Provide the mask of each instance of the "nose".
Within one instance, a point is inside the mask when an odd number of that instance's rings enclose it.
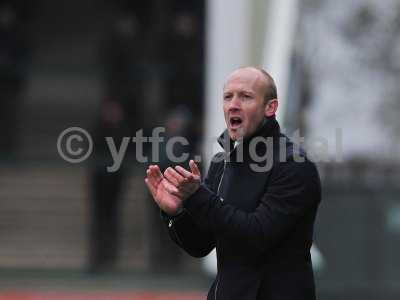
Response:
[[[229,105],[228,110],[231,111],[235,111],[240,110],[241,106],[241,102],[239,97],[235,95],[232,99],[233,100],[229,101]]]

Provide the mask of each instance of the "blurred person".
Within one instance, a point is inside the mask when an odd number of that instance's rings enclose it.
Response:
[[[189,158],[195,150],[197,143],[193,134],[192,114],[186,106],[178,106],[170,111],[167,115],[165,122],[165,133],[163,142],[159,144],[159,159],[152,157],[152,161],[160,166],[161,170],[178,165],[168,154],[170,150],[176,158],[180,158],[187,153],[189,157],[180,163],[188,166]],[[179,270],[182,265],[182,253],[179,248],[169,242],[168,235],[160,218],[160,211],[156,205],[149,201],[148,216],[148,227],[150,231],[149,238],[149,263],[150,269],[154,272],[170,271],[172,267],[175,270]],[[172,143],[175,137],[184,138],[188,141],[187,145],[177,142]],[[167,150],[168,144],[171,141],[171,148]]]
[[[0,4],[0,106],[0,128],[2,138],[0,144],[0,154],[3,158],[10,159],[15,158],[17,149],[18,123],[18,113],[21,102],[20,99],[26,79],[29,54],[25,23],[18,12],[16,8],[6,1]]]
[[[124,180],[128,171],[128,166],[131,162],[130,157],[125,157],[119,169],[113,172],[106,169],[113,165],[113,159],[105,138],[110,136],[117,148],[121,145],[123,137],[132,137],[143,124],[143,77],[141,67],[145,50],[143,46],[143,34],[136,17],[132,12],[120,16],[116,19],[102,46],[102,61],[104,69],[105,100],[102,104],[101,115],[96,128],[93,163],[90,173],[91,222],[89,256],[89,271],[95,272],[109,271],[115,266],[118,256],[120,233],[120,209]]]
[[[176,12],[170,25],[171,29],[167,35],[166,56],[167,71],[166,86],[166,95],[168,99],[168,103],[170,107],[187,104],[190,98],[193,112],[201,112],[202,107],[203,87],[203,39],[199,17],[195,13],[188,10],[181,10]]]
[[[102,106],[101,118],[95,131],[94,142],[93,162],[91,166],[90,175],[90,204],[91,218],[89,260],[89,271],[95,273],[111,270],[115,265],[118,255],[120,232],[120,211],[123,183],[127,171],[124,163],[116,172],[108,172],[107,167],[113,165],[113,160],[106,142],[105,137],[111,137],[116,145],[120,145],[124,136],[130,136],[130,131],[126,119],[126,113],[118,102],[111,99],[107,99]]]
[[[138,21],[138,19],[134,13],[124,13],[117,18],[114,23],[102,46],[102,61],[104,68],[105,95],[119,102],[126,115],[128,121],[133,133],[142,126],[144,120],[141,108],[143,103],[138,104],[139,99],[143,98],[143,74],[144,69],[143,62],[147,51],[143,28]]]
[[[207,299],[261,299],[280,300],[285,299],[308,300],[315,299],[314,279],[310,255],[310,248],[312,244],[314,221],[321,198],[320,182],[317,169],[300,147],[296,146],[282,133],[275,117],[278,105],[276,86],[271,76],[262,69],[247,67],[236,70],[230,74],[223,88],[223,109],[227,128],[218,141],[224,150],[214,156],[207,175],[201,184],[201,173],[194,161],[190,161],[190,171],[180,166],[168,168],[162,173],[158,165],[149,166],[145,182],[161,210],[172,240],[193,257],[204,257],[215,247],[217,251],[218,273],[209,291]]]

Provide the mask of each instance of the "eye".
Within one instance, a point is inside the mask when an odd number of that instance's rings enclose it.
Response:
[[[253,98],[252,95],[248,94],[245,94],[244,97],[244,99],[248,100]]]
[[[227,101],[231,100],[232,96],[233,95],[228,94],[226,95],[224,95],[223,99],[225,100],[223,101]]]

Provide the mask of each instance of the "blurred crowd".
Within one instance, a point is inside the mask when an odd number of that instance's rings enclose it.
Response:
[[[135,153],[131,152],[131,157],[125,160],[117,172],[108,172],[106,166],[111,166],[111,157],[104,137],[113,137],[116,145],[120,145],[123,136],[135,136],[136,131],[143,129],[145,137],[155,126],[165,126],[164,143],[160,145],[160,164],[164,169],[172,164],[165,155],[165,144],[171,136],[185,136],[191,144],[184,149],[174,149],[174,153],[194,153],[201,126],[203,87],[203,31],[202,8],[197,1],[176,1],[170,9],[168,16],[157,16],[153,19],[154,5],[164,5],[161,1],[139,2],[121,1],[121,13],[117,15],[112,26],[103,39],[100,53],[103,76],[104,97],[102,102],[100,115],[97,123],[94,162],[91,168],[91,195],[92,215],[90,257],[90,271],[99,272],[112,269],[118,256],[120,229],[120,221],[121,191],[127,175],[135,164],[133,160]],[[147,220],[152,232],[149,237],[150,263],[153,270],[179,268],[179,249],[167,241],[168,237],[160,221],[158,208],[149,199]],[[150,158],[149,163],[152,159],[149,149],[144,149]]]
[[[145,137],[156,126],[166,127],[165,140],[177,135],[186,137],[190,143],[190,147],[173,149],[177,156],[180,152],[195,153],[202,125],[203,69],[204,1],[186,1],[176,0],[168,2],[158,0],[146,1],[134,1],[120,0],[101,3],[105,7],[114,7],[105,30],[99,35],[97,43],[98,54],[96,70],[101,81],[100,109],[93,125],[94,152],[89,165],[89,186],[90,220],[88,256],[88,270],[95,273],[113,269],[119,256],[121,229],[121,202],[123,190],[127,177],[137,165],[134,160],[135,154],[132,150],[117,172],[108,172],[106,166],[110,166],[112,158],[104,137],[112,137],[118,146],[124,136],[133,137],[138,130],[143,129]],[[22,116],[21,111],[35,48],[34,33],[29,26],[40,18],[39,5],[46,5],[45,1],[35,4],[29,1],[0,0],[0,135],[0,161],[18,162],[21,136],[20,128]],[[148,201],[148,226],[154,229],[149,242],[151,268],[178,268],[180,252],[172,243],[165,243],[167,236],[159,219],[159,213],[152,201]],[[172,164],[165,155],[165,144],[160,144],[161,164],[164,168]],[[143,149],[149,154],[149,149]]]

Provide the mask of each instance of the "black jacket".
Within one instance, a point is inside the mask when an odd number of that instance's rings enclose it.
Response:
[[[203,184],[191,197],[184,201],[184,212],[173,218],[164,216],[171,238],[188,253],[195,257],[204,257],[216,246],[218,266],[218,274],[208,293],[208,299],[244,300],[249,299],[286,300],[315,300],[314,281],[310,253],[313,235],[313,226],[321,195],[319,175],[314,164],[307,159],[305,153],[297,147],[285,136],[280,133],[279,126],[275,118],[269,118],[252,139],[246,140],[232,151],[227,151],[233,142],[222,135],[219,141],[226,151],[218,154],[214,157]],[[251,152],[251,142],[256,137],[264,137],[267,142],[256,142],[255,152]],[[255,172],[255,167],[265,168],[263,172]]]

